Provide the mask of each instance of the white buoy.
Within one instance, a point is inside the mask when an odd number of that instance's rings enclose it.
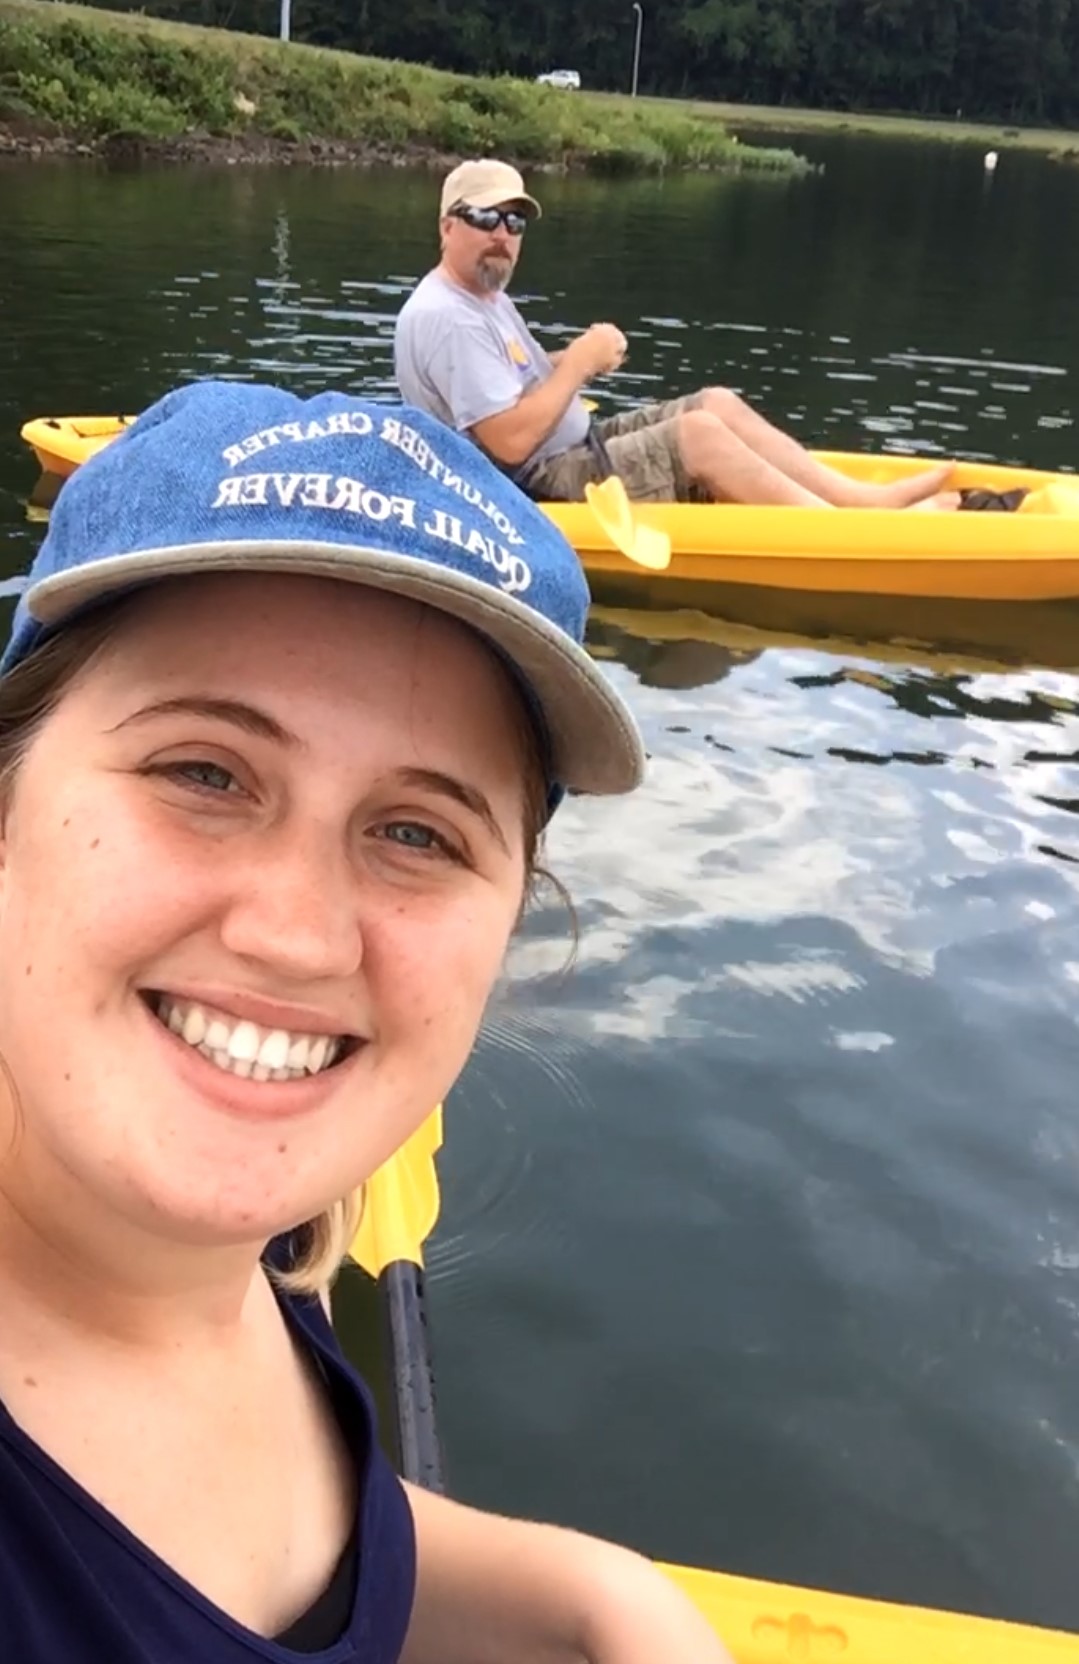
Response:
[[[986,153],[984,157],[984,166],[986,170],[991,171],[996,168],[998,161],[998,151],[992,150]]]

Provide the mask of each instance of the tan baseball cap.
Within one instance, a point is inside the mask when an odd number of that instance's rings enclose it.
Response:
[[[540,204],[526,191],[521,174],[510,164],[494,159],[477,159],[463,162],[448,175],[442,187],[440,214],[445,217],[456,206],[493,207],[512,202],[520,202],[527,205],[536,219],[541,215]]]

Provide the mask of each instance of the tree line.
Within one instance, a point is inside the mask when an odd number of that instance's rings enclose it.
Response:
[[[724,0],[643,0],[640,91],[671,96],[847,110],[900,112],[1037,125],[1079,126],[1079,0]],[[629,90],[637,16],[627,0],[457,0],[291,0],[292,39],[471,73],[531,76],[554,67],[576,67],[586,88]],[[107,9],[137,11],[164,18],[275,36],[279,28],[280,0],[108,0]]]

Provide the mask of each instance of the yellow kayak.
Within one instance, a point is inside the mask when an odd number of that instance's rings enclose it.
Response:
[[[1032,494],[1018,513],[925,512],[878,509],[839,510],[671,503],[634,505],[636,520],[667,532],[673,557],[661,580],[665,584],[713,582],[818,592],[996,600],[1042,600],[1079,596],[1079,477],[982,463],[958,463],[950,483],[957,489],[1027,490]],[[56,417],[31,420],[20,430],[46,472],[64,477],[116,436],[132,417]],[[575,548],[588,572],[626,574],[627,564],[586,503],[546,503],[541,505]],[[819,459],[859,479],[882,483],[922,471],[933,458],[818,452]]]
[[[135,417],[113,416],[87,416],[83,417],[39,418],[28,422],[21,428],[21,437],[33,450],[42,471],[66,478],[83,462],[105,446],[133,421]]]

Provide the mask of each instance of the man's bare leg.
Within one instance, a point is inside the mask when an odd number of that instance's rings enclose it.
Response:
[[[949,462],[883,486],[857,481],[819,462],[796,439],[776,428],[730,389],[710,388],[700,394],[697,409],[716,417],[752,451],[815,497],[835,506],[904,508],[935,495],[944,485],[954,465]]]
[[[677,439],[683,465],[688,476],[715,500],[757,505],[831,507],[826,500],[797,482],[750,447],[722,421],[704,409],[693,409],[678,418]]]

